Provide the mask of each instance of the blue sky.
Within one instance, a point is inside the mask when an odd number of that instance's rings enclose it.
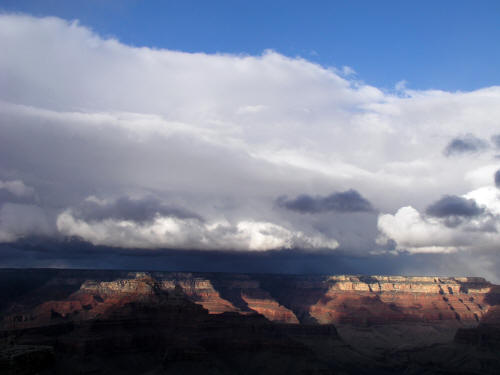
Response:
[[[190,52],[259,54],[266,49],[272,49],[288,56],[300,56],[325,66],[350,66],[357,72],[358,78],[371,85],[390,90],[399,80],[406,80],[408,88],[417,89],[469,90],[500,84],[500,1],[311,1],[207,1],[83,0],[4,0],[0,7],[5,12],[21,12],[39,16],[52,15],[67,19],[79,19],[83,25],[90,27],[100,35],[116,37],[125,44],[163,48]]]

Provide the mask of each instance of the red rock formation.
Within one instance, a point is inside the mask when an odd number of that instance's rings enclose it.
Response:
[[[2,366],[10,371],[19,367],[14,358],[29,358],[30,368],[43,368],[52,355],[43,348],[53,348],[57,372],[45,372],[57,374],[84,373],[128,374],[147,373],[211,373],[250,373],[296,373],[397,374],[412,368],[417,373],[434,373],[436,364],[446,373],[497,373],[500,330],[500,288],[478,278],[399,277],[244,275],[169,273],[138,273],[65,271],[43,284],[25,290],[26,298],[4,299],[1,312],[3,328],[0,332],[0,373]],[[27,357],[15,355],[21,347],[29,348]],[[464,364],[474,371],[463,371]]]
[[[86,320],[105,316],[129,303],[145,300],[155,301],[161,291],[165,292],[171,297],[181,293],[213,315],[231,311],[243,314],[259,313],[271,321],[283,323],[315,322],[321,324],[353,324],[357,325],[402,323],[406,322],[458,324],[464,326],[476,326],[500,295],[498,288],[481,278],[456,278],[377,276],[366,277],[358,276],[260,276],[238,275],[195,275],[187,273],[156,273],[152,274],[138,273],[113,281],[85,281],[78,290],[63,300],[43,301],[36,307],[27,312],[10,316],[4,324],[10,327],[32,326],[70,320]],[[489,315],[491,320],[499,314],[493,314],[495,307]]]
[[[261,288],[258,280],[252,280],[244,275],[239,275],[227,282],[222,282],[221,289],[225,290],[229,289],[228,294],[232,296],[241,303],[245,304],[246,306],[237,307],[230,301],[221,297],[220,293],[216,291],[211,281],[207,279],[193,276],[192,274],[184,274],[181,273],[173,275],[173,277],[162,282],[162,287],[169,290],[180,287],[184,293],[190,297],[192,301],[201,305],[208,310],[210,314],[218,314],[226,312],[238,312],[241,314],[247,314],[252,312],[256,312],[264,316],[271,321],[285,323],[298,324],[299,322],[294,313],[274,300],[269,293]]]
[[[230,302],[222,298],[219,293],[214,288],[210,280],[192,276],[191,274],[176,274],[174,279],[162,280],[162,288],[166,290],[173,290],[178,287],[194,302],[204,307],[211,314],[219,314],[225,312],[237,312],[241,311]]]
[[[481,278],[398,277],[378,276],[367,277],[351,276],[333,276],[324,278],[314,277],[293,278],[279,287],[278,300],[305,320],[307,316],[322,324],[340,324],[344,323],[359,324],[382,324],[402,322],[446,322],[475,325],[484,315],[490,306],[486,298],[494,290],[494,286]]]
[[[79,290],[69,296],[65,301],[45,301],[26,314],[9,316],[4,321],[4,327],[11,329],[16,328],[24,328],[57,324],[73,321],[84,321],[98,318],[102,319],[124,309],[127,305],[141,303],[152,305],[172,305],[179,304],[182,299],[187,299],[184,293],[177,290],[163,290],[161,283],[147,275],[139,272],[135,278],[117,280],[109,282],[87,281],[82,284]]]
[[[262,291],[261,293],[243,292],[242,295],[242,299],[248,304],[249,308],[266,317],[268,320],[281,323],[298,324],[299,321],[293,312],[272,299],[272,297],[266,292]]]

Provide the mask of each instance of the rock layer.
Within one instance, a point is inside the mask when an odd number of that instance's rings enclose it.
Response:
[[[3,324],[8,327],[24,327],[48,324],[54,322],[73,320],[86,320],[104,316],[128,303],[146,300],[154,301],[162,291],[172,297],[181,295],[207,310],[210,315],[232,312],[244,315],[257,313],[274,322],[295,324],[302,323],[370,325],[377,324],[391,324],[404,322],[453,324],[463,326],[477,326],[482,320],[497,321],[499,315],[494,313],[500,294],[499,288],[481,278],[406,277],[396,276],[301,276],[164,273],[130,273],[111,281],[104,281],[97,279],[83,281],[78,289],[64,299],[40,301],[38,305],[23,310],[22,303],[10,308],[16,314],[6,314]]]

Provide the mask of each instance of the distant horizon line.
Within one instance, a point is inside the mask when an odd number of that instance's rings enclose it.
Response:
[[[200,271],[178,270],[158,270],[119,268],[83,268],[61,267],[6,267],[0,266],[0,272],[5,271],[31,270],[38,271],[86,271],[132,273],[148,273],[152,274],[157,273],[180,273],[203,274],[216,274],[239,275],[264,275],[295,276],[307,276],[330,277],[335,276],[358,277],[370,277],[374,278],[379,277],[400,277],[410,279],[428,278],[449,279],[455,279],[460,278],[481,280],[494,285],[492,282],[481,276],[463,276],[453,275],[455,276],[441,274],[423,275],[386,274],[352,274],[334,273],[330,274],[320,273],[300,273],[258,272],[241,272],[219,271]]]

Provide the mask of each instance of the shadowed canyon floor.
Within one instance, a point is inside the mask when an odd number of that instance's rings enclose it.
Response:
[[[182,374],[199,373],[218,374],[495,374],[500,370],[500,288],[481,278],[439,277],[263,275],[209,273],[134,272],[78,270],[0,270],[1,291],[0,296],[0,374]]]

